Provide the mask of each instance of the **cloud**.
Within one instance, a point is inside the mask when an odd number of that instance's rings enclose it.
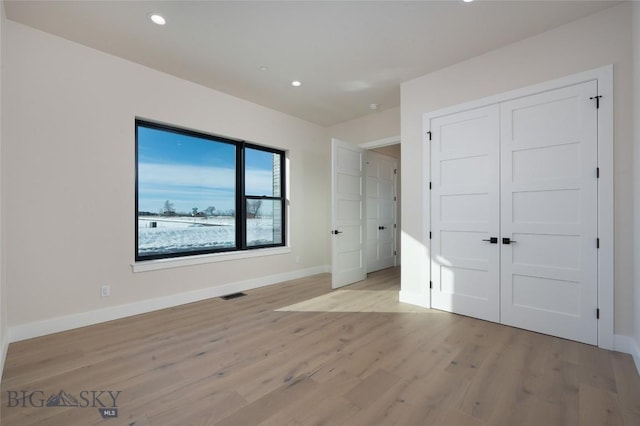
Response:
[[[152,185],[155,187],[198,187],[214,189],[235,189],[235,170],[227,168],[183,165],[160,164],[154,163],[140,163],[138,167],[138,179],[139,185]]]
[[[158,211],[163,205],[165,200],[169,200],[174,203],[176,209],[180,211],[190,211],[193,206],[202,209],[212,205],[219,209],[231,209],[235,207],[235,170],[230,168],[185,165],[175,164],[139,163],[138,170],[138,191],[139,211]],[[273,191],[273,179],[271,170],[264,170],[248,169],[244,180],[248,195],[271,195]]]
[[[264,195],[271,196],[273,193],[273,172],[270,170],[247,170],[245,178],[245,187],[248,195]]]

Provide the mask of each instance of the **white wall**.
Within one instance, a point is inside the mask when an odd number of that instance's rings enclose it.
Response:
[[[386,110],[372,112],[365,116],[329,127],[328,132],[332,137],[357,144],[374,141],[386,138],[400,135],[400,108],[396,107]]]
[[[185,301],[184,294],[206,295],[215,293],[215,288],[230,283],[258,284],[267,279],[325,271],[328,264],[329,139],[324,128],[97,51],[7,20],[5,24],[5,42],[3,170],[6,223],[6,268],[9,301],[8,321],[13,339],[53,331],[47,324],[78,325],[91,319],[93,311],[98,321],[136,310],[150,299]],[[145,272],[132,273],[131,263],[134,259],[134,120],[136,116],[289,150],[290,162],[290,208],[289,229],[292,253]],[[99,289],[102,284],[111,285],[111,298],[101,298]]]
[[[633,254],[635,269],[634,283],[635,299],[634,343],[635,345],[633,349],[636,365],[640,371],[640,117],[640,6],[640,2],[633,2],[633,43],[634,107],[633,111],[634,123],[634,131],[633,135],[634,145],[634,162],[633,166],[634,172],[634,227],[635,243],[633,249]]]
[[[4,50],[3,46],[4,40],[5,15],[4,8],[4,1],[0,1],[0,379],[1,379],[7,348],[8,350],[8,328],[7,315],[5,267],[4,232],[4,216],[3,211],[5,204],[3,200],[3,187],[6,181],[3,177],[2,160],[3,156],[2,137],[3,132],[2,119],[2,103],[4,102],[3,91],[3,58]]]
[[[400,159],[401,153],[400,144],[398,143],[399,144],[388,145],[376,148],[371,149],[371,151],[374,151],[381,154],[386,155],[393,158]]]
[[[632,154],[632,63],[631,4],[626,3],[580,20],[405,83],[401,86],[401,123],[403,172],[402,183],[404,200],[411,200],[411,208],[402,208],[403,237],[402,242],[403,257],[402,290],[418,297],[427,293],[426,249],[422,243],[423,200],[422,173],[422,119],[423,113],[462,103],[614,63],[614,118],[615,242],[615,333],[628,336],[634,335],[633,270],[633,234],[628,230],[633,229],[632,195],[633,191]]]

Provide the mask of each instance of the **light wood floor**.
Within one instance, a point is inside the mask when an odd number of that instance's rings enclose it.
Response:
[[[247,292],[247,296],[231,300],[215,299],[21,342],[10,345],[2,381],[2,425],[279,425],[503,425],[507,426],[594,425],[640,425],[640,379],[629,355],[456,315],[398,304],[399,269],[391,269],[371,274],[366,281],[332,293],[328,273]],[[21,391],[37,391],[33,403],[63,390],[82,405],[91,390],[122,391],[117,397],[118,418],[102,420],[96,408],[16,406]],[[98,398],[107,405],[111,399],[106,394]]]

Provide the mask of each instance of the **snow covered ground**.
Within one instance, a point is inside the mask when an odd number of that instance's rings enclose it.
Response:
[[[138,220],[138,249],[140,255],[159,254],[179,251],[178,252],[224,248],[231,248],[235,246],[235,219],[231,217],[175,217],[141,216]],[[274,244],[274,233],[274,224],[272,218],[247,219],[247,242],[249,246],[253,245]]]

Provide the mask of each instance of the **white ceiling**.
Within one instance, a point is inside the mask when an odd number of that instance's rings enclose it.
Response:
[[[438,1],[91,1],[4,1],[7,18],[112,54],[324,126],[332,125],[372,113],[368,105],[376,103],[381,111],[400,104],[400,83],[583,17],[619,3],[612,1],[477,1],[465,4],[460,0]],[[162,27],[150,23],[147,17],[150,12],[158,12],[166,18],[167,24]],[[289,83],[296,79],[302,82],[302,87],[294,88]],[[260,65],[268,67],[266,71],[259,70]]]

